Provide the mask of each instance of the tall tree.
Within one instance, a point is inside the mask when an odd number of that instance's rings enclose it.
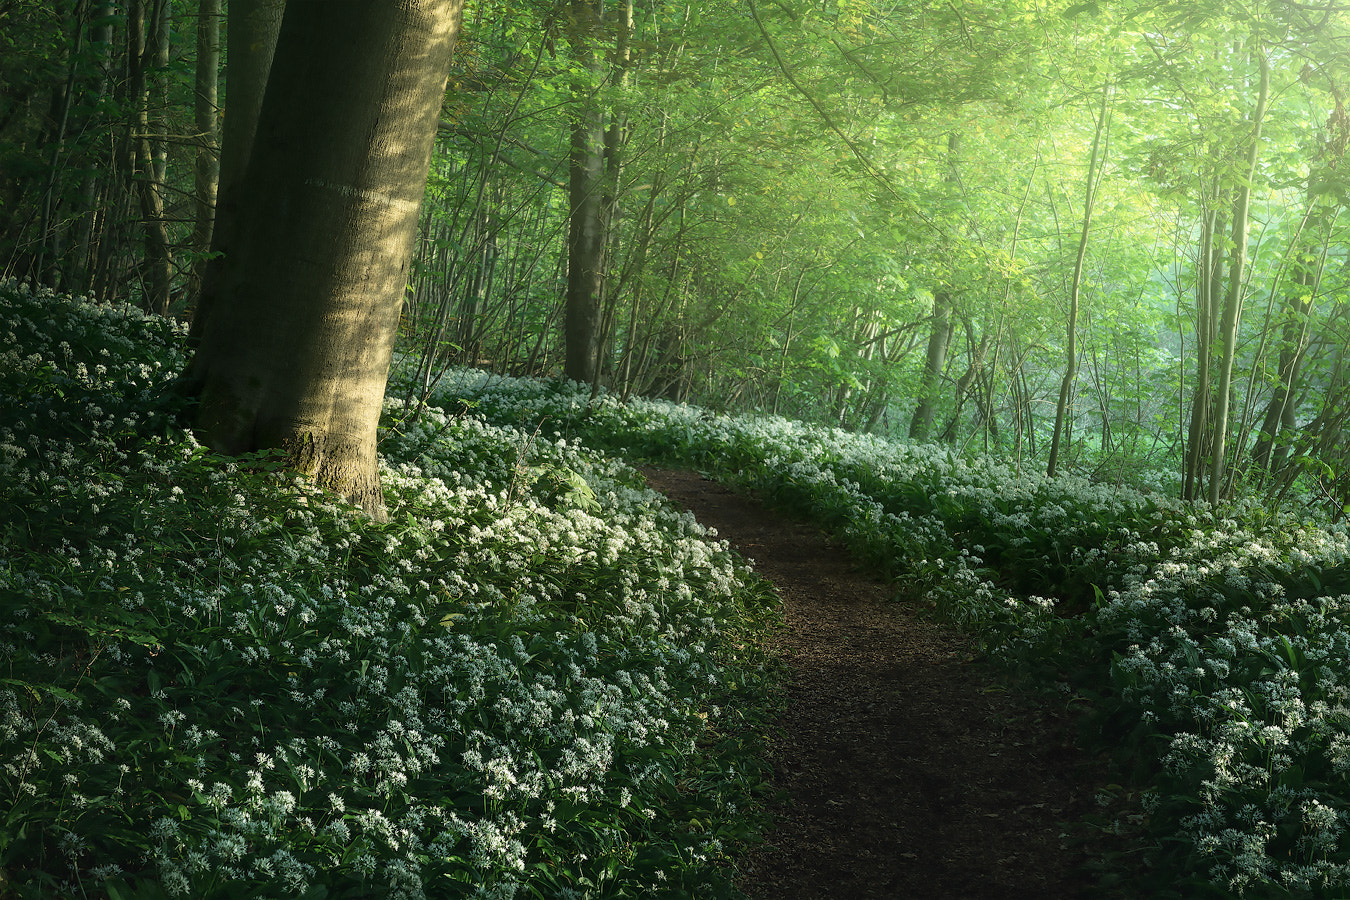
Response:
[[[1110,111],[1112,88],[1109,82],[1103,89],[1086,180],[1083,218],[1069,288],[1069,309],[1066,327],[1065,354],[1065,368],[1060,387],[1046,473],[1053,477],[1056,473],[1066,424],[1071,393],[1078,371],[1077,327],[1084,262],[1088,245],[1100,171],[1104,164],[1109,133]]]
[[[1217,503],[1223,490],[1227,434],[1229,430],[1229,406],[1238,330],[1244,293],[1248,252],[1248,225],[1250,213],[1251,189],[1259,158],[1262,129],[1270,93],[1270,64],[1264,47],[1258,47],[1255,52],[1259,55],[1259,77],[1256,102],[1252,117],[1251,132],[1246,149],[1244,171],[1238,185],[1233,211],[1231,260],[1219,334],[1222,345],[1213,432],[1213,447],[1208,498],[1211,504]]]
[[[926,440],[932,428],[939,392],[939,382],[945,370],[947,355],[956,326],[952,321],[953,291],[949,284],[943,284],[934,291],[932,320],[916,405],[909,427],[909,439],[914,440]],[[943,179],[954,197],[959,190],[960,180],[958,172],[960,156],[960,133],[953,131],[947,137],[947,157],[948,169]]]
[[[577,59],[572,110],[569,177],[569,224],[567,248],[568,271],[565,304],[565,376],[592,385],[599,379],[602,314],[604,231],[605,132],[603,108],[599,96],[603,74],[596,46],[604,13],[604,0],[571,0],[571,43]]]
[[[286,5],[285,0],[231,0],[228,9],[227,49],[228,67],[226,71],[227,111],[222,126],[216,179],[217,191],[211,219],[210,250],[217,254],[228,252],[221,242],[230,229],[226,224],[235,214],[236,199],[240,196],[238,185],[243,175],[252,147],[282,19]],[[192,299],[196,304],[193,314],[192,328],[194,338],[199,337],[202,326],[209,316],[210,294],[202,291]]]
[[[195,121],[197,144],[194,166],[194,194],[196,213],[191,249],[201,255],[210,249],[219,179],[218,79],[220,58],[220,32],[221,0],[199,0],[196,29],[197,53],[195,76]],[[189,294],[193,299],[199,291],[205,260],[204,255],[194,259]]]
[[[220,225],[225,253],[209,265],[203,290],[209,312],[200,328],[200,344],[185,374],[185,388],[197,401],[196,430],[203,443],[228,455],[277,447],[292,467],[379,518],[385,516],[376,457],[377,429],[450,59],[459,27],[462,0],[371,0],[345,5],[338,16],[328,4],[297,1],[286,6],[248,164],[235,189],[236,214]]]
[[[127,56],[129,92],[137,112],[131,126],[129,175],[133,178],[142,221],[145,260],[144,305],[148,311],[163,315],[168,313],[171,299],[173,259],[165,202],[167,158],[164,82],[169,55],[170,6],[168,0],[132,0],[128,12],[128,47]]]

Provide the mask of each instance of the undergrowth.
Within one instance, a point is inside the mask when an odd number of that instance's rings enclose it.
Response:
[[[167,383],[182,366],[182,335],[165,321],[7,284],[0,287],[0,898],[192,898],[733,897],[731,856],[759,827],[764,776],[759,749],[775,666],[755,647],[758,634],[775,624],[766,587],[693,521],[641,487],[632,470],[573,443],[426,408],[414,420],[391,401],[381,451],[389,522],[376,525],[286,474],[266,454],[232,461],[209,453],[180,428]]]
[[[905,583],[946,619],[974,632],[992,657],[1071,701],[1091,701],[1085,741],[1115,756],[1127,780],[1102,798],[1108,807],[1097,826],[1130,835],[1146,861],[1132,869],[1130,889],[1149,897],[1341,898],[1350,894],[1350,538],[1346,529],[1275,514],[1250,501],[1214,508],[1076,476],[1051,478],[990,457],[962,456],[941,445],[899,443],[773,417],[725,416],[661,401],[595,399],[581,386],[457,371],[441,380],[437,402],[465,402],[488,420],[535,424],[610,452],[697,469],[749,487],[830,527],[866,559]]]

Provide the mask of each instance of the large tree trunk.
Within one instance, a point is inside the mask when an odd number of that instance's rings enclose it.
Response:
[[[280,447],[292,467],[381,519],[384,514],[376,457],[377,429],[452,47],[458,29],[461,0],[369,0],[344,6],[339,16],[326,3],[291,3],[286,10],[247,168],[238,184],[237,214],[217,225],[226,253],[209,265],[204,291],[210,313],[202,325],[200,344],[187,372],[187,388],[199,401],[196,432],[205,445],[229,454]]]
[[[241,179],[250,156],[287,0],[229,0],[227,40],[227,111],[223,122],[220,168],[220,188],[222,195],[230,193],[230,187]]]

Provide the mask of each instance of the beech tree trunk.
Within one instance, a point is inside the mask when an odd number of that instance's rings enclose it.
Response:
[[[216,224],[225,253],[209,265],[204,286],[207,314],[200,327],[200,344],[184,378],[188,392],[198,400],[195,429],[202,443],[228,455],[279,447],[292,467],[380,519],[385,517],[376,456],[377,429],[451,54],[463,0],[364,0],[335,11],[327,4],[297,1],[286,8],[248,162],[237,188],[235,215]]]
[[[287,0],[229,0],[228,15],[227,50],[229,65],[227,72],[227,111],[223,126],[220,176],[223,189],[241,177],[251,152]]]

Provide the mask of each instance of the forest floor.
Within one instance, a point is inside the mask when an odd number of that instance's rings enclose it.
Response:
[[[917,900],[1051,900],[1105,896],[1089,867],[1100,858],[1105,835],[1087,833],[1082,824],[1108,774],[1101,761],[1075,749],[1076,719],[1062,702],[1020,691],[977,658],[969,638],[936,623],[921,607],[897,597],[897,588],[861,572],[842,549],[811,525],[766,508],[755,499],[691,472],[645,469],[647,482],[711,526],[778,589],[787,626],[775,639],[789,670],[788,700],[769,752],[778,799],[770,805],[774,823],[763,844],[741,860],[739,886],[754,900],[909,898]]]

